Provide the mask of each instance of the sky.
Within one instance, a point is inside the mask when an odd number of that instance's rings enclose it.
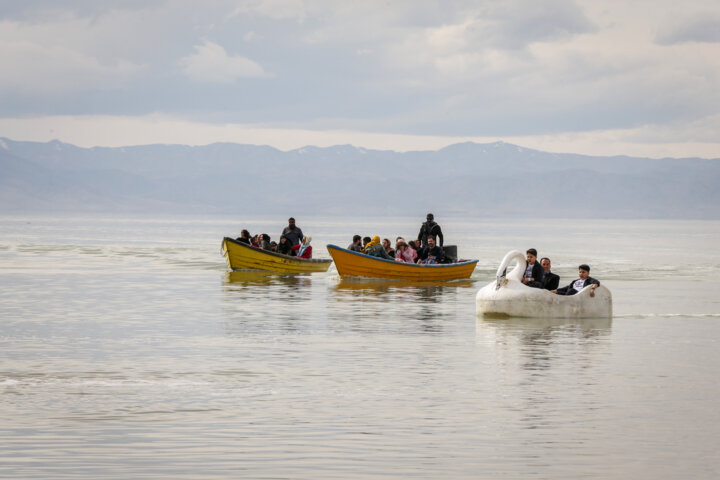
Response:
[[[474,0],[365,0],[361,2],[336,0],[64,0],[0,0],[0,137],[29,141],[59,140],[84,147],[153,144],[201,145],[222,142],[270,145],[286,151],[308,145],[325,146],[351,144],[360,147],[401,151],[435,149],[463,141],[489,142],[502,141],[547,151],[605,155],[720,158],[720,3],[716,0]]]

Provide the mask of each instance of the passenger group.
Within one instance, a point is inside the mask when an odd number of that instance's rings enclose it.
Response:
[[[267,233],[262,233],[251,237],[249,231],[245,229],[241,230],[241,235],[235,240],[251,246],[257,248],[296,257],[309,259],[312,258],[312,247],[310,244],[312,238],[308,236],[304,236],[302,231],[295,223],[295,219],[291,217],[288,221],[288,226],[284,228],[280,236],[279,242],[271,241],[271,237]]]
[[[422,224],[416,240],[406,241],[403,237],[397,236],[394,249],[389,239],[385,238],[381,240],[379,236],[365,237],[355,234],[347,249],[356,252],[383,259],[416,264],[433,264],[452,263],[453,259],[446,255],[442,247],[444,238],[440,225],[435,222],[433,213],[427,213],[426,221]],[[590,268],[587,264],[581,264],[578,268],[578,278],[566,286],[559,289],[560,277],[551,272],[551,260],[545,256],[538,262],[536,249],[531,248],[526,251],[526,265],[522,283],[533,288],[541,288],[560,295],[573,295],[587,287],[591,288],[590,295],[594,296],[595,289],[601,285],[599,281],[589,276]],[[280,235],[279,243],[272,241],[269,235],[263,233],[251,237],[249,231],[244,229],[236,240],[254,247],[300,258],[312,259],[311,237],[303,235],[302,231],[295,223],[295,219],[291,217]]]

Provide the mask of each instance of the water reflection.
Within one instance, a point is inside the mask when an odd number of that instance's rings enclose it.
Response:
[[[460,292],[474,291],[475,282],[468,280],[448,282],[415,282],[391,280],[355,278],[337,278],[331,284],[328,294],[328,318],[337,326],[347,325],[348,321],[352,321],[352,330],[375,331],[391,328],[395,333],[399,331],[418,333],[438,333],[445,330],[445,324],[449,317],[455,315],[458,305]]]
[[[308,285],[312,275],[308,273],[288,274],[283,274],[275,272],[236,270],[238,271],[229,271],[225,272],[225,284],[232,287],[269,286],[278,285],[293,286]]]
[[[516,391],[515,401],[509,408],[516,414],[521,425],[527,429],[549,429],[559,425],[569,409],[588,411],[588,415],[601,408],[592,387],[603,377],[610,353],[608,348],[612,322],[610,318],[587,319],[543,318],[477,318],[476,329],[478,342],[487,345],[491,342],[495,349],[495,353],[505,368],[513,371],[513,387]],[[527,438],[528,443],[543,443],[542,437]],[[567,404],[567,399],[577,397],[577,404]]]

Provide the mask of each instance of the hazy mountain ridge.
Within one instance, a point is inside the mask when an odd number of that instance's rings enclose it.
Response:
[[[486,144],[460,143],[435,151],[397,152],[365,149],[347,145],[328,147],[305,147],[285,152],[271,147],[223,143],[204,146],[162,145],[82,148],[56,141],[37,143],[0,139],[0,213],[46,212],[153,212],[258,214],[397,215],[430,211],[443,215],[656,218],[720,218],[720,159],[656,159],[621,157],[601,157],[549,153],[500,142]]]

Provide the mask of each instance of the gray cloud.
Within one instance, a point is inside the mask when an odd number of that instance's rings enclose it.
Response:
[[[720,16],[715,12],[711,12],[706,15],[698,16],[691,19],[685,20],[678,24],[667,26],[657,35],[657,42],[662,45],[669,45],[680,44],[690,42],[713,43],[720,43]]]

